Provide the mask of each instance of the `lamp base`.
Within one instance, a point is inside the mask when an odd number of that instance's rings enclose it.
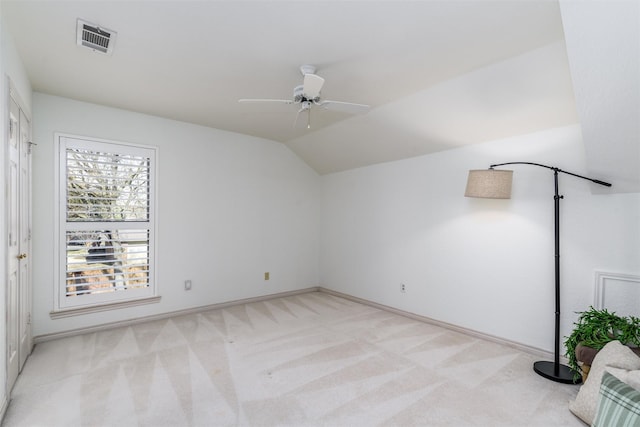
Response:
[[[576,372],[567,366],[558,363],[557,370],[554,362],[548,361],[539,361],[534,363],[533,368],[536,373],[550,380],[561,383],[568,384],[579,384],[583,381],[579,375],[574,381],[574,373]]]

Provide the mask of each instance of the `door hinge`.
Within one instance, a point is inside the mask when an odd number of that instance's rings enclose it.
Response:
[[[31,313],[28,313],[27,316],[27,324],[29,324],[30,326],[31,322]]]

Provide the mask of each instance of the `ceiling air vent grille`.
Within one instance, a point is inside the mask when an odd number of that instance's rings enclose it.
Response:
[[[91,49],[95,51],[107,54],[111,54],[112,52],[116,34],[115,32],[98,26],[82,20],[78,18],[77,25],[77,44]]]

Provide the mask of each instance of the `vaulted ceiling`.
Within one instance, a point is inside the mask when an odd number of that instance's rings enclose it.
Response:
[[[278,141],[286,144],[319,173],[324,174],[579,122],[559,4],[555,1],[496,0],[370,1],[57,1],[3,1],[1,10],[35,91],[116,107]],[[322,98],[372,105],[367,115],[352,115],[316,108],[311,111],[311,128],[294,127],[298,107],[284,104],[240,104],[238,98],[291,98],[294,87],[302,82],[299,66],[311,63],[325,80]],[[118,33],[111,56],[76,45],[76,20],[80,18]]]

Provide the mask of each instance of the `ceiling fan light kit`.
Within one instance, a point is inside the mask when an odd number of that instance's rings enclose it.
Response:
[[[338,101],[326,100],[321,100],[321,90],[326,80],[316,74],[316,67],[312,65],[301,65],[300,70],[303,77],[303,84],[295,87],[293,91],[293,99],[289,100],[279,99],[240,99],[239,103],[275,103],[298,104],[300,105],[294,126],[295,127],[298,122],[299,113],[307,112],[307,128],[311,127],[310,115],[312,106],[317,106],[329,110],[352,114],[364,114],[370,109],[369,105]]]

